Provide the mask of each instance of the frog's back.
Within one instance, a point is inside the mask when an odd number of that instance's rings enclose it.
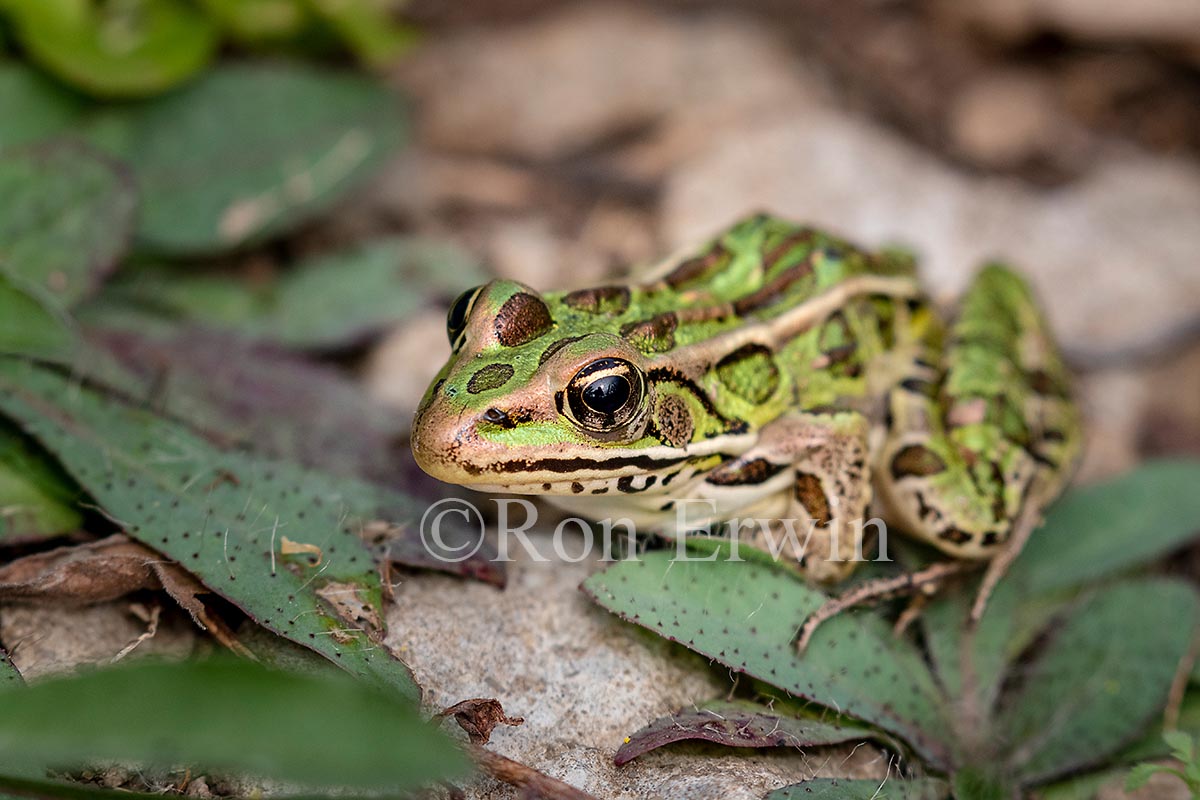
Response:
[[[869,368],[898,343],[912,338],[912,307],[897,315],[897,297],[885,289],[870,290],[870,280],[916,292],[914,260],[898,252],[870,253],[826,232],[762,214],[744,220],[698,250],[665,262],[640,283],[544,294],[554,317],[569,330],[602,330],[630,341],[640,352],[700,384],[718,408],[757,427],[789,408],[835,405],[847,397],[861,397],[870,391]],[[832,298],[825,309],[820,303],[823,297]]]

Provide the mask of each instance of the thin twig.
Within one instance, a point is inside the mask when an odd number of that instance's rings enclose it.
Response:
[[[919,571],[905,574],[893,578],[867,581],[837,597],[831,598],[809,616],[800,629],[797,644],[798,653],[803,654],[817,629],[822,623],[844,611],[869,601],[939,581],[947,577],[975,568],[975,563],[964,561],[938,563]]]
[[[526,797],[544,800],[598,800],[594,796],[511,759],[488,750],[479,745],[471,744],[467,746],[471,755],[477,765],[495,779],[524,791]]]

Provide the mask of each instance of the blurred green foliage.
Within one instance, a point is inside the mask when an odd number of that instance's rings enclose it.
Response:
[[[0,0],[0,8],[20,52],[59,80],[89,95],[107,98],[135,98],[156,95],[182,84],[211,63],[224,38],[250,50],[322,55],[341,45],[367,65],[380,68],[392,62],[414,42],[415,32],[395,19],[401,4],[387,0]]]
[[[0,700],[6,712],[0,716],[0,790],[29,787],[7,776],[43,778],[38,795],[57,796],[56,784],[44,779],[46,770],[75,770],[107,761],[165,770],[187,765],[200,769],[284,780],[313,792],[325,789],[397,792],[468,772],[467,759],[451,740],[420,717],[414,705],[358,682],[338,671],[284,672],[227,657],[179,663],[143,662],[39,681],[28,687],[0,681]]]

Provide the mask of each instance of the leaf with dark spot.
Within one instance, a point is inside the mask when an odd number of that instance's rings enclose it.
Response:
[[[629,737],[616,753],[614,760],[619,767],[650,751],[675,742],[697,740],[733,747],[748,747],[752,748],[783,747],[802,748],[879,738],[880,734],[865,727],[794,716],[774,711],[758,703],[725,701],[708,703],[698,709],[684,710],[656,720]]]
[[[382,610],[382,588],[377,566],[356,532],[365,519],[375,519],[388,494],[373,486],[246,454],[222,451],[186,428],[90,388],[81,387],[65,375],[4,358],[0,362],[0,411],[55,455],[70,474],[129,535],[182,564],[212,590],[241,608],[261,625],[315,651],[374,684],[415,698],[419,692],[407,668],[368,630],[342,621],[316,593],[330,584],[353,584],[372,608]],[[280,534],[319,544],[325,556],[321,567],[313,569],[287,560],[279,553]]]
[[[187,423],[221,446],[239,446],[265,456],[287,460],[335,474],[367,479],[384,487],[404,487],[393,491],[379,490],[386,522],[373,517],[360,531],[379,559],[417,568],[437,570],[503,586],[505,579],[504,563],[494,561],[495,543],[486,541],[469,559],[457,560],[455,548],[478,541],[479,532],[456,515],[445,519],[440,532],[449,553],[432,552],[419,537],[419,521],[429,503],[446,496],[449,488],[418,470],[404,441],[410,420],[368,399],[361,386],[332,369],[273,346],[247,342],[231,334],[199,329],[169,330],[152,335],[112,329],[89,329],[88,340],[113,352],[128,370],[115,378],[128,395]]]
[[[1010,695],[1001,697],[996,725],[998,741],[1011,742],[1010,768],[1028,782],[1039,782],[1099,763],[1132,740],[1162,711],[1178,669],[1200,630],[1200,601],[1195,588],[1181,581],[1166,579],[1140,579],[1117,584],[1081,601],[1046,645],[1023,669],[1023,681]],[[1145,609],[1151,609],[1157,624],[1148,624]]]
[[[882,780],[828,778],[818,778],[776,790],[770,793],[765,800],[950,800],[950,786],[943,781],[931,778],[904,779],[890,776]]]
[[[788,692],[873,724],[906,740],[928,763],[949,764],[951,749],[943,697],[917,648],[908,641],[894,636],[885,620],[872,613],[842,614],[820,628],[804,656],[797,655],[794,638],[803,621],[826,600],[826,596],[775,565],[750,560],[728,561],[727,545],[718,545],[715,560],[676,560],[673,550],[646,553],[639,561],[622,561],[587,579],[582,587],[599,605],[731,668]]]

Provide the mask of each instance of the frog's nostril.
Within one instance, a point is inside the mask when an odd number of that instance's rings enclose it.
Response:
[[[492,407],[487,409],[481,417],[487,422],[509,428],[514,427],[514,422],[507,412],[497,408]]]

